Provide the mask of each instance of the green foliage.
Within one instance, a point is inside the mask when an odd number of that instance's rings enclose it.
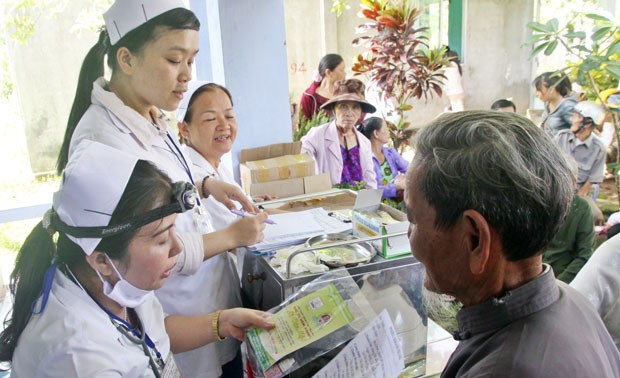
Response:
[[[332,0],[332,4],[331,11],[335,13],[336,13],[337,17],[340,17],[345,9],[350,9],[350,7],[348,3],[348,0]]]
[[[41,219],[30,219],[21,221],[0,224],[0,255],[9,254],[16,254],[32,229]]]
[[[532,31],[532,35],[526,43],[532,47],[531,55],[536,56],[542,52],[546,55],[551,55],[558,46],[563,46],[574,59],[568,62],[567,66],[558,71],[568,71],[584,89],[588,98],[594,100],[598,100],[609,110],[608,106],[602,99],[600,94],[602,90],[616,87],[620,78],[620,22],[605,15],[594,13],[579,14],[560,28],[558,19],[552,19],[543,24],[539,22],[529,22],[528,26]],[[593,22],[594,27],[588,32],[576,29],[576,22],[585,17]],[[614,114],[613,120],[617,139],[620,140],[620,127],[617,118]],[[619,163],[609,165],[613,172],[617,173]],[[616,184],[620,199],[620,183],[615,173]]]
[[[5,59],[0,59],[0,76],[2,80],[2,85],[0,88],[0,95],[4,98],[8,99],[14,90],[14,85],[12,81],[9,76],[8,61]]]
[[[60,16],[69,6],[72,0],[0,0],[0,9],[2,13],[0,17],[0,76],[2,83],[0,94],[7,99],[13,92],[14,87],[9,70],[8,55],[4,48],[11,43],[19,45],[27,45],[30,38],[36,33],[37,23],[43,17],[50,19]],[[102,25],[102,13],[112,4],[114,0],[91,0],[84,3],[71,32],[78,32],[82,30],[94,30]]]
[[[357,27],[356,33],[361,34],[372,32],[372,35],[365,35],[354,39],[353,45],[364,47],[368,50],[363,54],[358,55],[352,69],[357,75],[367,74],[374,85],[381,91],[379,96],[382,100],[393,101],[396,105],[394,112],[400,121],[390,128],[393,144],[397,149],[403,141],[404,130],[411,125],[404,117],[404,112],[413,109],[408,103],[411,98],[428,100],[434,94],[442,96],[443,67],[449,63],[443,48],[431,49],[428,45],[427,27],[417,25],[422,11],[416,8],[414,0],[361,0],[361,14],[368,22]]]
[[[294,141],[298,141],[304,136],[305,136],[312,127],[324,124],[330,122],[330,117],[321,109],[311,120],[306,119],[304,112],[300,112],[300,119],[298,128],[294,132]]]
[[[354,181],[354,183],[353,184],[347,183],[339,183],[334,185],[333,187],[339,189],[352,189],[350,190],[358,191],[364,189],[366,185],[366,181]]]
[[[554,18],[545,23],[535,22],[528,23],[528,28],[532,30],[532,35],[526,44],[532,47],[531,56],[535,56],[541,53],[548,56],[554,53],[559,46],[564,47],[573,58],[562,71],[569,71],[573,77],[586,91],[586,96],[591,99],[596,99],[601,90],[616,86],[620,77],[620,22],[604,15],[593,13],[579,15],[561,27],[558,20]],[[594,26],[591,31],[576,30],[576,21],[581,21],[578,17],[584,17],[593,22]]]

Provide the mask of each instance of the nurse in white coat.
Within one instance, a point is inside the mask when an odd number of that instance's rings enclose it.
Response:
[[[32,232],[20,250],[11,282],[15,302],[11,317],[0,337],[0,361],[12,361],[12,377],[170,377],[181,376],[171,353],[186,351],[229,336],[243,338],[243,329],[251,325],[272,328],[262,312],[245,309],[233,309],[194,317],[166,316],[152,291],[161,287],[176,265],[181,246],[174,227],[177,215],[193,208],[195,195],[192,185],[185,182],[172,183],[168,177],[150,163],[96,142],[85,142],[75,153],[65,171],[61,188],[54,194],[53,207]],[[58,231],[58,243],[54,243],[52,235]]]
[[[182,0],[117,0],[104,15],[106,26],[101,32],[99,40],[91,49],[84,60],[58,163],[59,174],[75,149],[85,140],[94,140],[131,153],[139,158],[151,161],[174,181],[183,180],[196,184],[196,189],[205,198],[210,195],[225,203],[229,209],[234,206],[231,200],[236,199],[249,211],[256,212],[257,208],[235,186],[205,177],[194,177],[190,169],[191,160],[181,152],[175,134],[168,131],[167,120],[161,110],[175,111],[186,90],[195,57],[198,51],[198,37],[199,21],[193,13],[185,8]],[[188,260],[187,271],[180,274],[191,274],[199,268],[202,261],[237,246],[253,244],[262,239],[263,222],[267,216],[263,214],[242,219],[224,230],[213,232],[199,205],[194,211],[180,216],[176,224],[185,251],[180,258]],[[105,55],[112,72],[109,82],[103,76]]]
[[[178,128],[183,142],[182,150],[193,161],[192,171],[201,176],[208,176],[238,186],[231,171],[225,164],[221,164],[222,157],[231,151],[238,131],[232,97],[228,89],[220,85],[203,81],[189,83],[188,91],[177,111]],[[198,274],[204,274],[204,283],[202,295],[205,300],[193,303],[194,311],[210,312],[213,308],[222,309],[241,306],[239,278],[237,271],[241,271],[245,249],[240,248],[234,253],[224,253],[210,259],[207,263],[209,269],[201,269]],[[231,340],[227,342],[210,345],[178,355],[177,359],[187,376],[199,377],[209,370],[208,363],[203,356],[216,352],[221,362],[223,377],[243,376],[238,342]],[[223,229],[238,220],[238,216],[230,212],[221,202],[209,198],[204,201],[205,206],[211,217],[215,230]],[[272,199],[268,196],[261,196],[261,200]],[[236,256],[238,268],[233,261]]]
[[[192,66],[198,50],[198,37],[199,21],[193,13],[185,8],[183,0],[117,0],[104,15],[106,25],[97,44],[90,50],[84,62],[59,161],[59,169],[63,169],[63,163],[85,140],[94,140],[130,153],[135,156],[152,162],[174,181],[188,181],[194,183],[203,200],[210,195],[225,203],[227,208],[235,206],[231,200],[238,200],[248,211],[258,210],[243,194],[239,188],[207,176],[196,175],[191,169],[191,159],[182,152],[175,133],[168,131],[168,121],[160,110],[174,111],[185,94],[192,75]],[[210,258],[234,248],[254,244],[263,238],[262,232],[267,215],[263,213],[241,219],[222,230],[213,231],[201,201],[195,209],[178,216],[175,227],[183,246],[183,252],[178,259],[183,261],[157,294],[166,313],[180,315],[197,315],[198,303],[210,304],[213,298],[205,298],[206,276],[203,271],[209,271]],[[222,374],[216,353],[201,356],[197,363],[206,363],[210,369],[202,372],[202,377],[218,377]],[[106,54],[111,73],[109,82],[103,76],[103,59]],[[208,312],[218,310],[214,305]]]

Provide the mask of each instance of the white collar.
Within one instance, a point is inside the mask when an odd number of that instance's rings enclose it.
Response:
[[[108,90],[108,83],[102,76],[94,82],[91,101],[95,105],[100,105],[116,117],[115,124],[119,127],[124,128],[133,134],[141,145],[148,150],[158,138],[165,137],[167,130],[167,117],[160,111],[154,122],[150,122],[132,108],[128,107],[119,99],[115,93]]]

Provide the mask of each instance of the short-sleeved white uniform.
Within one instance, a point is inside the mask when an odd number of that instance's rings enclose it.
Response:
[[[86,292],[57,269],[46,307],[42,313],[33,315],[20,337],[13,357],[11,377],[17,378],[48,377],[68,378],[75,377],[155,377],[141,345],[135,344],[116,329],[110,318]],[[165,360],[170,352],[170,342],[165,330],[163,309],[155,296],[151,293],[143,304],[135,308],[145,331]]]
[[[94,140],[134,154],[140,158],[151,161],[174,181],[189,181],[188,175],[166,133],[166,126],[164,121],[154,125],[134,110],[124,105],[114,93],[106,90],[107,83],[101,78],[95,82],[91,98],[92,104],[82,118],[77,126],[72,138],[70,152],[84,139]],[[164,285],[156,294],[167,314],[182,315],[199,315],[213,312],[219,309],[229,308],[228,303],[241,303],[235,302],[220,289],[228,280],[239,286],[238,279],[222,269],[218,257],[202,262],[204,251],[202,240],[194,221],[193,212],[189,211],[177,217],[176,227],[184,245],[185,252],[181,257],[181,275],[177,272],[167,279]],[[220,376],[222,361],[227,362],[234,358],[238,345],[236,340],[230,338],[223,342],[210,344],[192,351],[175,355],[178,364],[185,376],[215,378]],[[178,141],[173,132],[169,134],[178,147]],[[192,163],[190,157],[183,155],[191,169]],[[202,176],[195,176],[193,180],[200,180]]]

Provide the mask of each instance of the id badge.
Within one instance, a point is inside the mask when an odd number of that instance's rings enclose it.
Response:
[[[162,378],[180,378],[183,376],[182,375],[174,359],[173,354],[172,352],[169,352],[167,359],[166,359],[164,368],[161,375]]]
[[[204,201],[199,206],[198,204],[193,208],[194,214],[194,220],[196,224],[198,230],[201,234],[205,234],[210,233],[215,231],[212,222],[212,220],[208,212],[204,207]]]

